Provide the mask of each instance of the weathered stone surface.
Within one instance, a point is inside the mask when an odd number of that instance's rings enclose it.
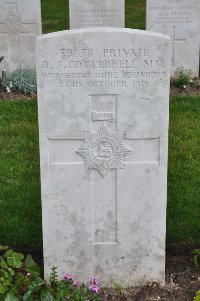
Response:
[[[199,0],[180,0],[176,1],[172,0],[147,0],[147,30],[158,32],[170,35],[172,40],[172,47],[171,70],[172,76],[178,68],[183,68],[192,71],[193,76],[199,76],[199,58],[200,30],[200,4]]]
[[[56,265],[61,278],[67,271],[75,275],[79,281],[87,281],[91,275],[98,275],[106,286],[111,284],[111,279],[125,286],[130,286],[151,281],[165,282],[165,231],[167,184],[168,109],[170,66],[170,37],[163,35],[134,30],[107,28],[93,28],[68,31],[45,35],[37,39],[37,64],[41,167],[45,276],[48,278],[51,266]]]
[[[40,0],[15,0],[10,2],[5,0],[0,0],[0,57],[5,57],[0,65],[0,77],[3,69],[10,71],[13,71],[19,67],[24,67],[26,66],[35,67],[36,63],[35,52],[35,41],[37,35],[41,34],[41,15]]]
[[[124,0],[83,0],[69,0],[70,16],[70,28],[73,29],[83,28],[96,27],[124,27],[125,19],[125,4]]]

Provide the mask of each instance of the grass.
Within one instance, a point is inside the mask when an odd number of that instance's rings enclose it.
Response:
[[[69,9],[68,0],[43,0],[41,1],[42,11],[43,29],[43,33],[47,33],[51,32],[64,30],[69,28]]]
[[[2,147],[0,151],[0,205],[1,209],[0,218],[0,244],[8,244],[17,247],[27,247],[30,249],[36,249],[41,248],[42,244],[40,193],[39,166],[38,124],[37,121],[37,106],[36,101],[19,101],[15,102],[5,101],[0,101],[0,140]],[[200,140],[200,97],[176,97],[171,101],[170,108],[169,162],[168,196],[167,239],[168,243],[181,242],[194,243],[200,241],[200,210],[199,206],[200,198],[200,187],[199,183],[200,165],[200,154],[199,150]]]
[[[146,1],[144,0],[126,0],[126,27],[128,28],[141,29],[145,29],[145,5]]]
[[[38,129],[36,101],[20,101],[16,102],[4,101],[0,101],[0,142],[1,146],[0,153],[0,209],[0,244],[7,244],[14,246],[28,247],[31,249],[41,248],[42,243],[41,226],[40,184],[39,173],[39,158],[38,135]]]
[[[200,153],[199,149],[200,143],[200,96],[196,97],[175,97],[171,103],[170,110],[169,156],[168,189],[168,205],[167,228],[167,239],[169,243],[174,243],[180,241],[190,243],[196,242],[199,243],[200,239],[200,183],[199,179],[200,171]]]
[[[68,0],[42,0],[42,9],[43,29],[43,33],[47,33],[57,31],[69,29],[69,5]],[[145,29],[145,0],[126,0],[126,27],[131,28],[141,29]]]

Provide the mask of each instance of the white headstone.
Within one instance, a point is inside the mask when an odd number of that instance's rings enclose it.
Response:
[[[74,274],[81,281],[86,282],[91,275],[98,275],[106,287],[113,280],[127,286],[154,281],[165,282],[165,232],[166,224],[168,121],[170,64],[170,40],[168,36],[138,30],[106,28],[93,28],[67,31],[45,35],[38,38],[37,47],[38,100],[39,110],[41,169],[43,216],[44,259],[45,277],[49,276],[51,266],[57,266],[60,278],[67,272]]]
[[[37,35],[41,34],[41,15],[40,0],[16,0],[12,1],[0,0],[0,58],[5,57],[0,65],[0,77],[1,75],[1,71],[4,69],[10,72],[15,70],[19,67],[35,67],[36,63],[35,50],[35,43]]]
[[[83,28],[96,27],[125,27],[125,5],[124,0],[69,0],[70,16],[70,28],[73,29]]]
[[[199,67],[200,23],[200,1],[198,0],[152,0],[147,0],[147,30],[158,32],[170,35],[172,40],[171,74],[174,74],[177,69],[183,68],[192,71],[193,76],[199,76]]]

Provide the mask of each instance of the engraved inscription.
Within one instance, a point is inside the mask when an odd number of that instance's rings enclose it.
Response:
[[[195,0],[189,1],[185,0],[179,1],[158,0],[155,5],[154,0],[149,0],[149,3],[147,7],[147,26],[148,30],[153,31],[157,31],[161,33],[168,34],[171,38],[172,44],[171,67],[171,75],[175,75],[175,73],[178,69],[183,68],[189,70],[192,74],[192,76],[198,76],[199,72],[199,27],[199,18],[200,4],[199,0]]]
[[[84,86],[88,88],[128,88],[133,86],[139,89],[146,89],[150,86],[150,82],[155,79],[164,80],[167,76],[166,59],[156,55],[154,50],[153,52],[150,48],[122,48],[112,49],[114,48],[93,49],[85,47],[81,48],[74,48],[62,48],[57,50],[57,59],[54,65],[51,65],[45,58],[41,63],[41,77],[45,80],[55,81],[60,88],[64,87],[73,88],[79,88]],[[158,47],[169,47],[168,43],[162,44]]]
[[[120,13],[119,9],[107,9],[103,8],[101,9],[89,9],[85,10],[81,9],[76,9],[74,13],[76,16],[76,18],[80,20],[80,27],[84,28],[85,27],[99,27],[103,26],[110,27],[117,25],[117,22],[120,15]]]
[[[170,1],[168,0],[169,4],[167,4],[160,6],[150,6],[149,9],[154,13],[152,14],[156,13],[156,18],[153,18],[155,19],[151,21],[153,27],[153,23],[157,25],[165,25],[172,24],[170,25],[187,24],[192,24],[194,23],[193,14],[194,11],[199,9],[199,3],[197,2],[193,5],[187,4],[189,5],[182,4],[179,0],[178,4],[177,1]]]
[[[114,121],[115,119],[115,112],[92,112],[92,120],[95,121]]]
[[[85,168],[90,170],[94,169],[98,170],[100,174],[104,177],[108,174],[111,169],[121,169],[125,168],[124,157],[133,151],[133,150],[123,143],[124,133],[119,131],[114,131],[110,129],[107,125],[103,124],[96,132],[84,132],[84,140],[80,147],[76,152],[84,158]]]

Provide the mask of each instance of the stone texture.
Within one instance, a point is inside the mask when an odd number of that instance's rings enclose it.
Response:
[[[37,35],[41,34],[41,15],[40,0],[15,0],[11,2],[4,0],[0,0],[0,57],[5,57],[0,65],[0,77],[3,69],[10,71],[13,71],[19,67],[23,67],[28,66],[35,67],[36,63],[35,54],[35,41]]]
[[[76,276],[77,280],[86,282],[91,275],[99,275],[104,286],[110,286],[111,280],[121,283],[124,287],[156,281],[164,283],[165,275],[165,242],[167,186],[168,109],[169,103],[170,55],[170,38],[165,35],[136,30],[107,28],[93,28],[67,31],[45,35],[37,39],[37,66],[41,167],[43,221],[45,277],[48,278],[51,266],[56,265],[60,278],[68,271]]]
[[[200,27],[200,4],[199,0],[180,0],[176,1],[172,0],[147,0],[147,30],[158,32],[170,35],[172,40],[172,47],[171,70],[172,76],[178,68],[183,68],[192,71],[193,76],[199,76],[199,55],[200,35],[199,31]]]
[[[125,19],[125,4],[124,0],[83,0],[69,0],[70,16],[70,28],[73,29],[83,28],[96,27],[124,27]]]

